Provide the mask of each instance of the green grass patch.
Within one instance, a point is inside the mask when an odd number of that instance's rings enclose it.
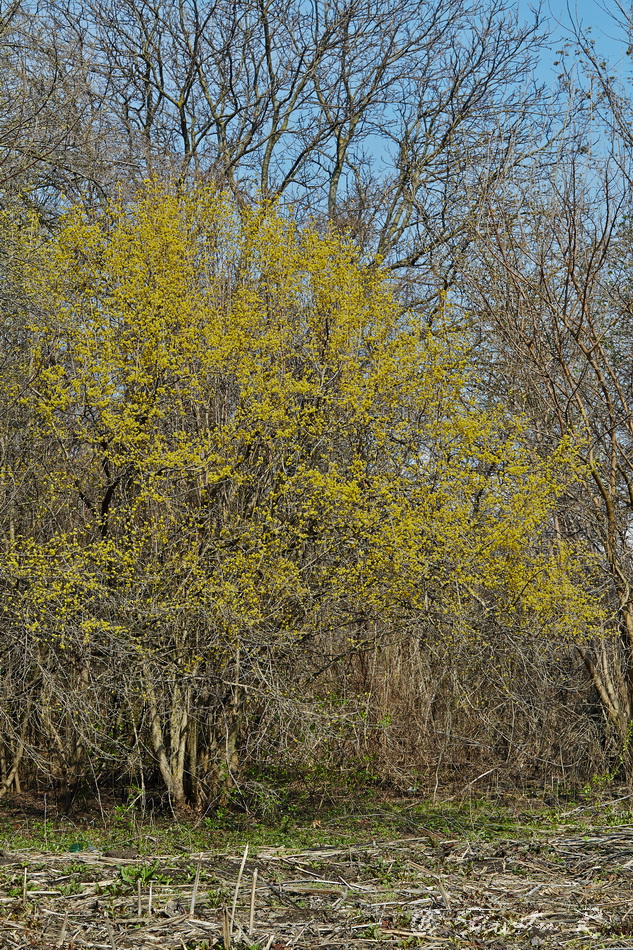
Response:
[[[275,808],[271,815],[265,809],[251,808],[240,798],[206,816],[191,816],[185,820],[168,813],[143,815],[132,805],[121,805],[85,812],[79,817],[40,815],[36,801],[27,809],[10,800],[0,801],[0,849],[15,851],[30,849],[52,853],[134,847],[139,855],[188,853],[202,851],[233,853],[248,843],[252,853],[260,848],[284,848],[290,850],[345,846],[353,843],[390,840],[405,837],[426,837],[440,847],[443,840],[489,841],[542,838],[544,831],[564,831],[566,827],[589,834],[593,828],[630,823],[632,801],[625,792],[614,799],[585,793],[576,800],[547,805],[538,797],[512,796],[493,798],[466,794],[435,801],[414,795],[395,795],[378,788],[347,789],[320,801],[290,783],[274,790]]]

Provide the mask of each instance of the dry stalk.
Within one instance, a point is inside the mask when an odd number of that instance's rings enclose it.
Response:
[[[258,868],[254,868],[250,895],[249,916],[249,927],[248,929],[249,935],[253,935],[254,923],[255,899],[258,872]]]
[[[446,890],[440,878],[438,876],[437,881],[439,890],[444,904],[447,910],[451,910],[451,904]]]
[[[117,950],[117,949],[114,937],[114,933],[111,922],[108,918],[105,918],[105,927],[112,950]]]
[[[200,856],[198,860],[197,865],[195,879],[191,898],[190,907],[190,916],[194,915],[196,901],[198,889],[201,870],[202,856]]]
[[[222,926],[223,936],[224,950],[230,950],[231,944],[231,932],[229,920],[229,914],[225,905],[222,909]]]
[[[68,920],[68,911],[66,911],[64,917],[62,925],[58,939],[56,943],[56,947],[61,947],[65,941],[65,937],[67,928]]]
[[[247,859],[249,847],[247,843],[245,849],[238,875],[233,901],[230,920],[230,934],[232,936],[239,890],[245,865]]]

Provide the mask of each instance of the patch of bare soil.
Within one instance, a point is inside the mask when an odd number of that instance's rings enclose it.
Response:
[[[613,948],[633,950],[633,827],[621,826],[586,833],[531,834],[529,839],[485,843],[442,839],[435,835],[306,850],[265,849],[229,856],[215,852],[137,858],[131,852],[46,854],[25,851],[0,855],[0,948],[129,950],[252,947],[270,950],[395,947],[440,950],[448,947],[503,950],[545,948]]]

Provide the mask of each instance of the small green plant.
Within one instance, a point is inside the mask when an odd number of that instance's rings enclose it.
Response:
[[[618,776],[623,770],[629,773],[631,766],[631,745],[633,738],[633,724],[628,726],[627,732],[616,760],[610,770],[593,776],[590,780],[583,788],[584,794],[589,795],[592,793],[602,793],[613,784]]]
[[[365,928],[360,935],[366,939],[375,940],[380,940],[384,935],[378,923]]]
[[[65,884],[58,885],[57,888],[61,896],[65,897],[74,895],[82,891],[82,883],[76,880],[72,880]]]
[[[212,907],[221,907],[227,903],[231,896],[231,890],[227,888],[223,888],[210,888],[207,892],[207,897],[209,902]]]
[[[135,885],[140,881],[143,885],[147,884],[151,880],[155,879],[155,875],[160,862],[156,861],[151,865],[146,865],[139,867],[120,867],[119,872],[120,880],[131,886]],[[166,880],[161,883],[167,883]]]

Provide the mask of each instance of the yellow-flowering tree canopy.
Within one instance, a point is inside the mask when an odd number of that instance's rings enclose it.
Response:
[[[481,404],[471,383],[469,340],[438,313],[433,320],[400,306],[380,266],[362,266],[346,239],[299,227],[266,204],[244,208],[212,187],[178,192],[151,183],[131,205],[114,203],[100,217],[73,210],[49,242],[36,248],[37,233],[21,228],[33,266],[22,373],[15,397],[37,420],[37,450],[29,478],[29,514],[17,512],[0,554],[5,588],[4,621],[24,636],[36,664],[61,663],[72,654],[77,681],[89,682],[118,668],[123,718],[147,735],[164,782],[175,802],[212,795],[235,778],[240,740],[249,717],[249,689],[256,694],[269,659],[335,639],[347,650],[431,616],[441,629],[480,635],[482,615],[490,628],[511,623],[558,636],[583,637],[600,620],[578,581],[578,554],[553,538],[552,513],[565,486],[578,476],[573,446],[564,441],[546,458],[532,452],[521,419]],[[99,710],[90,706],[76,752],[98,729]],[[122,725],[105,729],[112,744]]]

